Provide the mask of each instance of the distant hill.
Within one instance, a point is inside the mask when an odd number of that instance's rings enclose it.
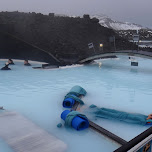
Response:
[[[124,22],[116,21],[112,19],[105,15],[94,15],[90,17],[94,18],[94,17],[99,19],[99,21],[100,25],[101,25],[110,29],[116,30],[114,31],[121,37],[126,39],[130,41],[132,41],[133,37],[133,35],[137,33],[137,30],[141,41],[145,40],[152,41],[152,29],[147,28],[137,24],[133,23]],[[151,47],[151,44],[147,44],[145,45],[141,45],[147,47]]]
[[[133,30],[148,29],[140,25],[134,23],[124,22],[116,21],[112,19],[105,15],[94,15],[90,17],[94,18],[95,17],[99,19],[99,22],[102,26],[116,30]]]

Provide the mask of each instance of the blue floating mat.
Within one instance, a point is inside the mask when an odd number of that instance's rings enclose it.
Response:
[[[64,99],[63,103],[63,107],[68,108],[72,108],[73,104],[74,106],[75,101],[76,101],[83,105],[84,103],[81,99],[80,97],[83,96],[85,96],[87,92],[84,90],[86,89],[84,89],[80,86],[76,86],[72,87],[72,88],[69,92],[69,94],[68,92]]]
[[[75,128],[77,130],[83,130],[87,128],[88,128],[89,124],[89,122],[85,119],[81,117],[77,116],[74,118],[73,117],[72,124],[73,128]]]
[[[75,102],[75,100],[71,98],[66,98],[63,102],[63,107],[68,108],[72,108]]]
[[[89,127],[89,122],[87,118],[86,119],[85,115],[83,115],[76,111],[72,111],[66,110],[62,112],[61,117],[64,121],[65,119],[65,125],[69,127],[73,127],[74,129],[79,130],[77,131],[83,130]]]

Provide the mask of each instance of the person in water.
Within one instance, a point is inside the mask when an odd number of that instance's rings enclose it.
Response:
[[[87,113],[89,112],[93,117],[98,118],[102,118],[112,120],[117,120],[129,123],[144,125],[152,125],[152,114],[146,115],[135,113],[130,113],[116,110],[112,109],[104,108],[98,108],[97,106],[93,105],[91,105],[88,110],[87,108],[84,112],[86,111]]]
[[[6,63],[4,67],[1,68],[1,70],[12,70],[8,67],[9,65],[9,63]]]
[[[0,105],[0,110],[4,110],[5,109],[1,106]]]
[[[11,65],[14,65],[14,63],[12,59],[8,59],[8,63]]]
[[[27,61],[29,60],[24,60],[24,65],[27,66],[31,66],[31,64]]]

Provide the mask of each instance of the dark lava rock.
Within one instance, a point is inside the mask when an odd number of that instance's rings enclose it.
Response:
[[[40,13],[35,13],[5,12],[0,12],[0,58],[8,58],[27,59],[31,60],[44,61],[54,65],[58,65],[73,64],[84,58],[91,56],[95,54],[99,54],[103,52],[109,52],[114,50],[114,43],[109,41],[109,37],[115,36],[116,40],[116,50],[122,50],[135,49],[138,47],[131,43],[126,39],[120,37],[111,29],[106,28],[101,26],[97,18],[90,19],[90,15],[84,15],[83,18],[77,17],[76,18],[64,16],[56,16],[53,12],[48,15],[44,15]],[[93,43],[95,51],[88,48],[88,43]],[[102,51],[98,46],[101,42],[104,46]]]

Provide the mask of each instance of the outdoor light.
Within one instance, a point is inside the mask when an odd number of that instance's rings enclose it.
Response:
[[[103,47],[103,44],[100,44],[100,47]]]

